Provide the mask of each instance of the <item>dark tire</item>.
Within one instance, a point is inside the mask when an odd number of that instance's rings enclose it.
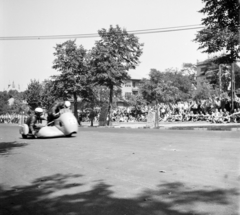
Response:
[[[22,133],[22,138],[25,139],[27,139],[27,135],[23,134]]]

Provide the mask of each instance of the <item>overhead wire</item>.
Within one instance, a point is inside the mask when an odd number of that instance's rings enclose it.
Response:
[[[203,25],[196,24],[194,25],[190,25],[176,26],[171,27],[157,28],[151,29],[137,30],[128,31],[129,33],[134,32],[150,31],[167,30],[170,29],[181,28],[196,27],[201,26]]]
[[[83,38],[94,38],[99,37],[99,34],[95,33],[91,33],[87,34],[81,34],[61,35],[57,35],[37,36],[16,36],[0,37],[0,40],[39,40],[54,39],[58,39]],[[181,31],[199,29],[204,27],[201,25],[186,25],[184,26],[178,26],[161,28],[147,29],[139,30],[135,30],[127,31],[128,33],[133,34],[139,35],[142,34],[148,34],[161,33],[177,31]]]

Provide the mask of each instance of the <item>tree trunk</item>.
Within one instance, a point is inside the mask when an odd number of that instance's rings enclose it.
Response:
[[[75,91],[73,95],[74,101],[74,115],[78,121],[77,105],[77,95]]]
[[[94,104],[92,101],[91,108],[91,114],[90,112],[91,116],[90,118],[91,124],[90,126],[93,127],[93,123],[95,116],[94,108]]]
[[[108,89],[110,89],[109,101],[108,114],[108,120],[107,125],[110,126],[112,125],[112,118],[111,113],[112,109],[111,111],[112,107],[112,103],[113,95],[113,86],[112,86]]]

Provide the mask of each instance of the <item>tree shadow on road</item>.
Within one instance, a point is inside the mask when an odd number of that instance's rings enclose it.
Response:
[[[24,143],[18,143],[15,141],[13,142],[0,142],[0,155],[8,155],[13,148],[26,146],[28,144]]]
[[[0,189],[0,214],[4,215],[8,215],[12,214],[17,215],[75,215],[79,214],[84,215],[153,215],[172,215],[209,214],[203,211],[199,213],[195,211],[194,204],[201,203],[215,204],[217,206],[227,207],[232,205],[231,198],[239,195],[235,190],[225,190],[221,189],[209,190],[196,190],[188,188],[182,183],[165,183],[160,185],[154,190],[145,190],[136,197],[130,198],[116,198],[112,190],[112,186],[107,184],[102,181],[95,182],[94,186],[89,190],[82,189],[84,185],[81,180],[82,175],[67,175],[57,174],[50,176],[40,178],[34,181],[29,186],[15,187],[7,189],[2,186]],[[191,208],[186,207],[187,203],[194,206]],[[226,214],[238,214],[230,211]]]

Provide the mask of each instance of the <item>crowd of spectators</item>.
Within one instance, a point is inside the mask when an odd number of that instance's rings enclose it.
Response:
[[[234,102],[234,108],[232,111],[232,106],[230,98],[221,99],[217,97],[215,98],[206,100],[190,101],[164,104],[164,102],[154,106],[150,105],[147,105],[135,107],[120,107],[113,109],[111,115],[112,121],[119,122],[147,122],[149,113],[152,112],[156,113],[157,109],[159,123],[160,122],[185,122],[190,121],[194,122],[199,121],[204,121],[212,123],[228,123],[232,122],[235,123],[240,122],[240,102],[237,96]],[[84,110],[79,112],[80,121],[89,121],[93,114],[90,110]],[[100,110],[98,109],[94,111],[94,121],[97,122],[100,116]]]
[[[193,101],[187,101],[183,102],[181,101],[174,103],[169,103],[167,104],[161,103],[157,105],[145,105],[134,107],[122,107],[114,108],[111,113],[111,117],[112,121],[117,122],[147,122],[148,120],[149,113],[158,113],[157,118],[160,122],[185,122],[190,121],[194,122],[199,121],[204,121],[212,123],[228,123],[233,122],[235,123],[240,122],[240,100],[236,96],[234,103],[234,108],[232,111],[232,104],[231,100],[227,98],[223,99],[217,97],[213,99]],[[83,122],[98,122],[102,109],[98,108],[93,110],[91,109],[78,110],[78,121],[80,125],[82,121]],[[9,113],[0,115],[0,123],[14,123],[19,124],[26,121],[28,114],[7,114]]]
[[[10,113],[12,114],[7,113],[5,114],[1,114],[0,117],[0,123],[6,123],[10,124],[9,123],[18,124],[22,121],[21,120],[25,122],[28,116],[27,114],[22,114]]]
[[[221,100],[218,98],[214,99],[204,100],[185,102],[178,102],[175,104],[167,104],[169,105],[161,104],[159,106],[159,121],[171,122],[180,121],[184,122],[185,121],[190,121],[194,122],[199,121],[205,121],[213,123],[228,123],[232,122],[237,123],[240,119],[240,112],[239,103],[235,102],[234,104],[235,109],[231,110],[231,101],[227,99],[225,100]]]

